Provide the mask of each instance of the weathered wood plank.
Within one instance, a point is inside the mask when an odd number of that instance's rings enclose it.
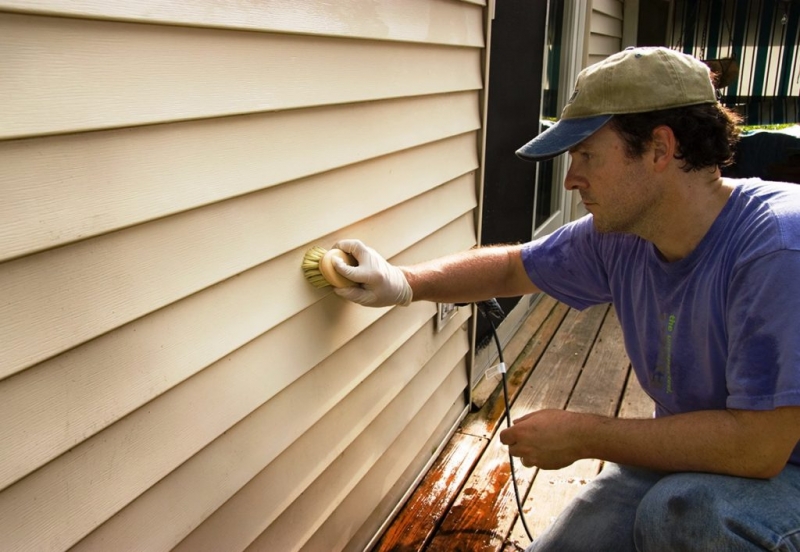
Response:
[[[617,411],[626,382],[629,364],[629,360],[625,350],[622,333],[614,309],[609,310],[567,406],[567,410],[613,417]],[[593,459],[584,459],[559,470],[538,471],[523,508],[528,526],[535,538],[545,530],[564,508],[599,471],[602,463]],[[525,546],[531,544],[518,519],[509,537],[510,542]]]
[[[546,295],[542,294],[536,305],[528,314],[514,335],[503,348],[503,355],[509,371],[526,359],[526,350],[530,349],[532,337],[542,324],[556,304],[556,300]],[[472,392],[472,404],[475,411],[483,407],[493,394],[497,392],[501,381],[499,377],[484,376],[474,388]],[[490,345],[492,351],[496,352],[494,340]],[[531,368],[534,363],[529,363]]]
[[[373,552],[388,552],[400,550],[404,552],[422,551],[429,542],[438,526],[440,520],[452,504],[475,464],[488,445],[488,441],[479,437],[456,432],[437,460],[381,539],[373,549]]]
[[[517,515],[513,487],[511,483],[507,448],[499,443],[499,435],[495,435],[472,475],[441,525],[428,550],[464,550],[475,551],[500,549]],[[564,408],[588,355],[595,337],[608,309],[606,304],[582,312],[570,311],[512,408],[521,414],[520,403],[524,408],[524,412],[546,408]],[[529,470],[517,470],[516,477],[520,492],[524,495],[530,485],[533,472]]]
[[[508,449],[500,443],[499,436],[492,439],[471,476],[425,552],[435,552],[468,551],[473,552],[498,550],[504,541],[506,532],[515,518],[517,507],[515,502],[513,486],[510,477]],[[517,483],[521,491],[531,484],[532,471],[518,469],[516,473]]]
[[[625,350],[622,332],[614,310],[610,309],[602,327],[568,405],[568,410],[611,416],[616,413],[627,377],[627,369],[629,365],[629,359]]]
[[[608,309],[608,305],[600,305],[581,312],[570,310],[555,337],[545,351],[528,381],[512,407],[512,419],[534,410],[545,408],[564,408],[572,391],[575,382],[588,356],[597,333]]]
[[[451,440],[445,436],[453,435],[455,420],[461,420],[467,412],[468,400],[462,389],[460,395],[453,404],[450,411],[442,417],[439,426],[432,431],[427,441],[421,448],[414,460],[410,462],[388,492],[384,492],[380,503],[372,507],[369,515],[342,552],[364,552],[373,550],[383,535],[400,513],[401,509],[406,505],[424,477],[442,455],[445,447]],[[379,483],[365,482],[385,491],[386,487],[382,479]],[[385,471],[385,467],[376,464],[372,471]],[[405,549],[394,547],[393,552]],[[328,546],[323,552],[328,552],[332,548]],[[434,524],[438,526],[438,519],[433,519]],[[465,378],[469,370],[465,368]],[[468,359],[464,358],[464,367]]]
[[[602,462],[592,459],[583,459],[559,470],[538,470],[527,499],[523,505],[523,511],[526,517],[526,523],[535,539],[544,532],[568,503],[582,490],[584,486],[598,474]],[[524,531],[521,523],[518,518],[507,540],[523,549],[530,544],[530,540]]]
[[[509,401],[513,403],[519,394],[525,382],[544,353],[570,309],[562,303],[557,303],[553,307],[550,303],[551,299],[547,298],[547,302],[542,301],[543,308],[552,307],[543,323],[541,323],[516,363],[512,366],[507,375],[509,395]],[[505,415],[505,406],[502,394],[502,386],[498,385],[490,397],[479,411],[465,418],[459,431],[488,438],[493,435],[500,420]]]
[[[618,415],[619,418],[638,418],[642,419],[651,418],[654,413],[654,401],[645,393],[637,379],[635,374],[631,368],[627,383],[621,403]]]

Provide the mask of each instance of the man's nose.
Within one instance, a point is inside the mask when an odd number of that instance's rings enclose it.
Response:
[[[565,178],[564,185],[565,189],[569,191],[573,190],[578,189],[585,186],[585,182],[583,179],[579,178],[574,167],[574,164],[570,163],[570,166],[568,170]]]

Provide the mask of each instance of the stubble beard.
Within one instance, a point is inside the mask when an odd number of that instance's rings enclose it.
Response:
[[[635,234],[643,237],[648,235],[653,226],[652,221],[654,208],[654,204],[641,204],[630,206],[631,204],[626,202],[630,207],[627,208],[628,212],[625,212],[626,208],[622,207],[600,216],[592,213],[594,229],[599,233],[614,233]],[[629,210],[633,207],[633,211]]]

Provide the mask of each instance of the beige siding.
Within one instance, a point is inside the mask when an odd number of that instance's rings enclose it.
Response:
[[[8,222],[0,227],[0,261],[62,245],[168,215],[264,189],[268,187],[360,162],[396,151],[474,131],[480,127],[477,96],[471,91],[364,103],[228,117],[224,118],[6,142],[0,150],[0,181],[4,182],[0,219]]]
[[[14,321],[13,331],[0,342],[0,376],[9,375],[215,283],[263,263],[295,247],[385,209],[477,168],[476,137],[470,133],[369,161],[253,193],[80,242],[61,248],[7,262],[0,276],[0,288],[8,291],[10,299],[0,306],[0,319]],[[364,182],[381,183],[364,189]],[[181,278],[170,277],[180,271]]]
[[[409,263],[475,245],[485,3],[447,0],[360,1],[344,4],[279,0],[243,4],[209,0],[198,3],[0,0],[0,96],[0,316],[0,550],[25,550],[296,550],[357,549],[369,540],[463,408],[469,357],[465,308],[441,333],[434,332],[435,305],[424,303],[396,309],[365,309],[305,283],[299,266],[304,253],[313,243],[328,247],[342,237],[360,237],[396,263]]]
[[[598,62],[612,54],[622,50],[623,22],[623,0],[592,0],[589,18],[587,46],[587,58],[585,66],[591,65]]]
[[[0,16],[0,45],[4,53],[4,71],[10,71],[15,78],[0,80],[0,97],[8,99],[0,104],[0,138],[80,131],[275,110],[480,88],[480,49],[414,45],[382,41],[364,43],[348,39],[163,26],[17,15]]]
[[[469,9],[455,2],[431,2],[427,0],[404,0],[400,3],[392,0],[349,0],[345,2],[323,2],[288,0],[261,0],[257,2],[232,2],[225,0],[207,0],[199,4],[195,2],[165,2],[161,0],[138,0],[134,2],[115,2],[111,0],[82,0],[78,2],[65,2],[61,0],[1,0],[0,5],[4,10],[40,14],[175,25],[321,35],[481,47],[484,42],[482,22],[483,15],[481,9]],[[464,0],[480,6],[486,6],[485,0]]]

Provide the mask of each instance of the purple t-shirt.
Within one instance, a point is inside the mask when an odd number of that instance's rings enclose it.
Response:
[[[593,227],[591,214],[561,228],[550,235],[525,245],[521,257],[531,280],[546,293],[576,309],[612,302],[623,330],[626,349],[642,387],[655,400],[657,416],[700,410],[725,409],[769,410],[781,406],[800,406],[800,185],[763,182],[753,179],[738,181],[726,205],[696,249],[685,258],[675,262],[664,262],[651,243],[631,234],[599,233]],[[800,444],[794,450],[790,462],[800,465]]]

